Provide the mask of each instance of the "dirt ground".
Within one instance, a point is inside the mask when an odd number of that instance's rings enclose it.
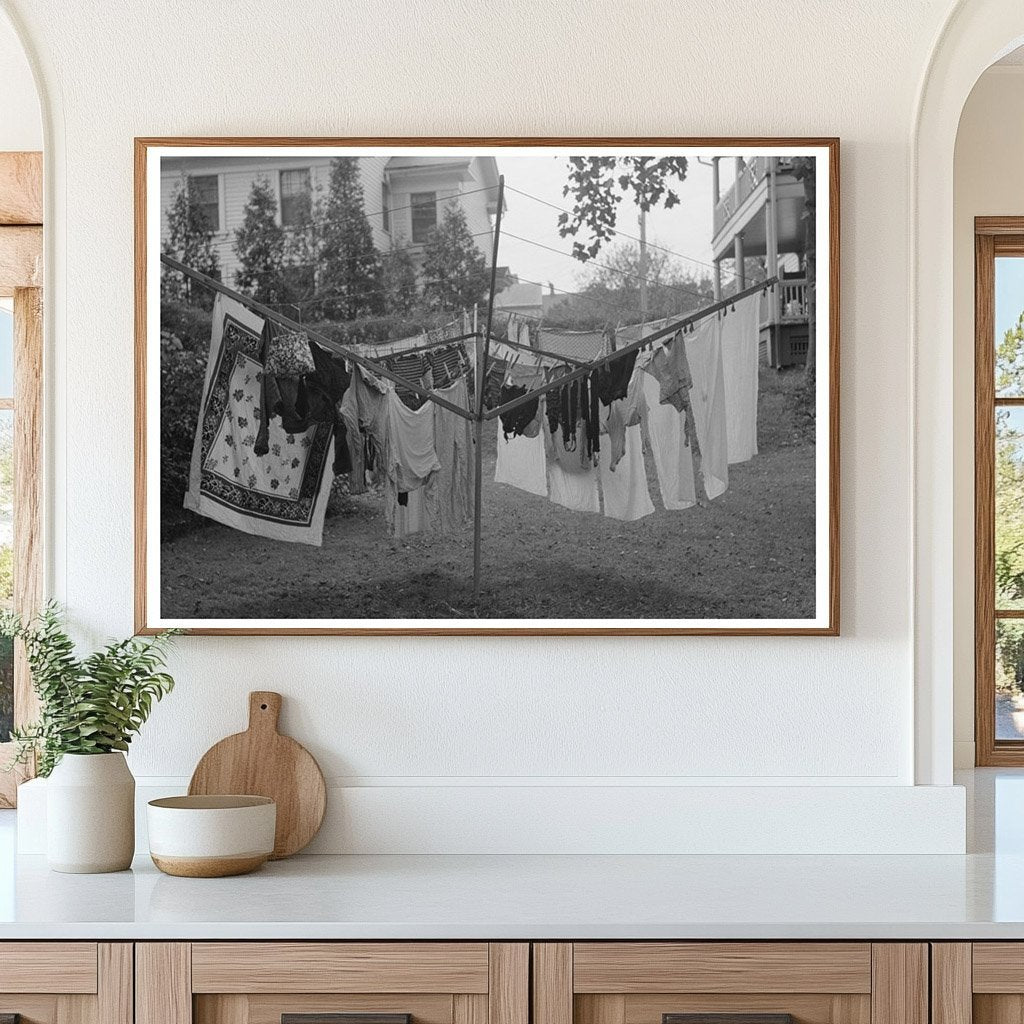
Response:
[[[473,537],[471,524],[462,534],[446,537],[388,538],[379,495],[350,496],[326,522],[322,549],[257,538],[211,523],[162,543],[162,616],[178,618],[804,618],[814,614],[814,432],[801,415],[797,398],[802,374],[764,369],[759,404],[759,454],[747,463],[730,466],[729,490],[708,506],[669,512],[662,509],[652,459],[647,458],[654,514],[632,524],[566,509],[510,486],[493,483],[497,426],[490,425],[485,439],[482,533],[483,581],[479,603],[472,593]]]

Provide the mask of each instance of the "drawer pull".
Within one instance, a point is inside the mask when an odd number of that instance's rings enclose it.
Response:
[[[281,1024],[412,1024],[412,1015],[408,1013],[371,1013],[352,1012],[348,1013],[285,1013],[281,1015]],[[0,1020],[0,1024],[8,1023]]]
[[[662,1024],[794,1024],[793,1015],[786,1013],[663,1013],[662,1018]]]
[[[21,1018],[19,1013],[0,1013],[0,1024],[20,1024]]]

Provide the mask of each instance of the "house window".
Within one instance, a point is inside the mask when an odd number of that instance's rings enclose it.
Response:
[[[191,177],[198,199],[198,204],[211,232],[218,233],[221,229],[220,222],[219,175],[200,175]]]
[[[391,229],[390,206],[390,190],[387,182],[382,182],[381,187],[381,203],[382,211],[381,218],[383,231],[390,233]]]
[[[412,226],[412,242],[417,244],[426,242],[437,225],[437,205],[435,192],[424,192],[420,193],[412,193],[410,199]]]
[[[310,169],[285,170],[280,172],[280,200],[281,222],[283,227],[293,226],[308,219],[310,213],[311,185]]]
[[[976,420],[975,424],[976,568],[975,654],[976,660],[976,760],[979,765],[1024,765],[1024,218],[978,218],[976,222]]]

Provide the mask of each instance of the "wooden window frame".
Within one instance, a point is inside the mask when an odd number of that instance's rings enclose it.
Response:
[[[42,513],[43,311],[42,278],[43,244],[42,219],[42,153],[0,153],[0,297],[13,299],[14,327],[14,584],[13,605],[22,617],[31,617],[41,608],[43,593]],[[15,648],[14,725],[25,725],[37,717],[38,708],[22,646]],[[14,807],[18,783],[34,775],[34,766],[29,765],[12,772],[0,771],[0,807]],[[7,767],[14,754],[14,744],[0,742],[0,768]]]
[[[1010,217],[976,217],[975,222],[975,762],[977,766],[1024,766],[1024,741],[995,739],[995,632],[997,619],[1024,620],[1024,610],[997,610],[995,606],[995,418],[997,408],[1024,407],[1024,398],[995,398],[995,259],[1002,256],[1024,257],[1024,216]]]

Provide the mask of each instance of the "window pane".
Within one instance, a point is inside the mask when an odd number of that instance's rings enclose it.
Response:
[[[219,203],[219,175],[201,175],[193,177],[193,182],[196,189],[200,208],[207,222],[210,232],[220,232]]]
[[[11,607],[13,596],[13,411],[0,409],[0,606]],[[0,742],[7,741],[13,722],[13,646],[11,642],[0,640]]]
[[[288,170],[280,172],[281,222],[283,226],[290,226],[308,220],[311,210],[311,188],[310,169],[302,169]]]
[[[410,200],[412,219],[412,242],[417,243],[426,242],[431,232],[436,226],[437,221],[436,200],[436,193],[432,192],[411,194]]]
[[[996,393],[998,397],[1024,397],[1024,257],[997,257],[995,261],[995,337],[996,355],[995,359]]]
[[[0,309],[0,397],[9,398],[13,397],[13,315],[8,309]]]
[[[1004,610],[1024,608],[1024,407],[996,408],[995,444],[995,608]]]
[[[1024,623],[1019,620],[996,620],[996,712],[996,740],[1024,740]]]

